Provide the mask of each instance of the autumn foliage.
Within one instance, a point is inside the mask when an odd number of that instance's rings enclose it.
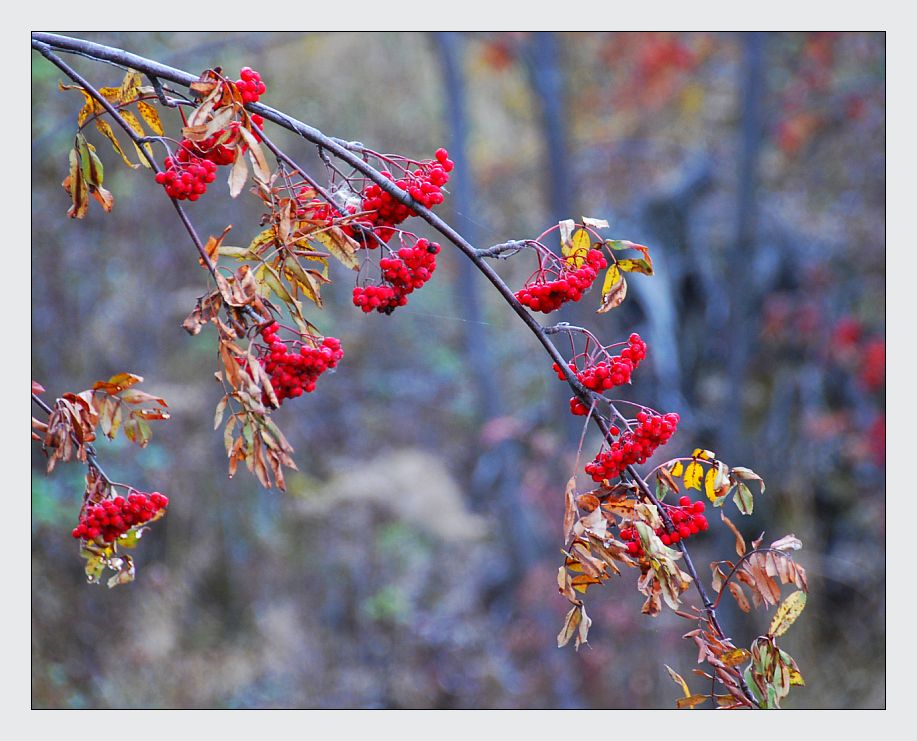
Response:
[[[213,68],[192,79],[169,79],[152,64],[128,70],[120,87],[94,88],[57,56],[67,43],[38,35],[32,45],[72,80],[60,89],[81,94],[64,186],[71,200],[68,216],[84,219],[94,198],[106,213],[116,208],[115,196],[105,189],[102,159],[88,135],[100,135],[130,168],[146,168],[174,205],[197,251],[204,287],[183,325],[188,334],[212,331],[217,380],[224,388],[213,422],[222,432],[231,477],[243,466],[265,487],[285,488],[284,470],[296,469],[295,452],[271,414],[284,403],[300,403],[333,381],[334,368],[346,359],[347,338],[327,337],[315,322],[336,265],[354,277],[352,301],[358,311],[391,314],[435,276],[437,255],[451,243],[481,267],[485,259],[510,253],[533,257],[537,267],[515,291],[493,278],[510,307],[526,320],[548,350],[543,369],[571,386],[570,412],[602,430],[602,449],[590,451],[567,483],[558,589],[571,606],[557,638],[558,647],[587,644],[591,622],[584,599],[590,590],[633,568],[644,614],[655,617],[666,607],[689,624],[684,637],[698,653],[698,690],[667,666],[681,694],[677,707],[775,708],[803,678],[794,660],[776,644],[804,608],[807,589],[806,572],[792,558],[802,543],[791,534],[765,544],[763,535],[749,543],[725,511],[749,516],[766,488],[750,468],[730,465],[706,449],[675,455],[645,471],[636,470],[677,440],[678,410],[653,410],[634,400],[611,400],[606,391],[625,390],[652,349],[635,333],[606,345],[590,330],[565,324],[544,327],[532,318],[584,299],[592,287],[599,316],[626,300],[628,279],[651,279],[655,271],[648,247],[608,236],[609,224],[601,218],[566,219],[534,238],[511,242],[505,249],[477,250],[452,234],[432,211],[449,196],[447,186],[454,164],[444,148],[429,159],[383,154],[352,142],[346,149],[321,134],[295,129],[318,146],[325,168],[313,175],[271,142],[268,123],[291,128],[290,119],[257,102],[268,89],[256,71],[244,67],[236,80]],[[33,383],[33,397],[48,417],[32,420],[33,436],[48,456],[48,473],[61,461],[77,460],[87,465],[86,485],[75,528],[89,581],[98,582],[106,569],[113,571],[109,587],[131,582],[137,570],[127,553],[167,510],[168,497],[109,480],[90,445],[99,432],[113,439],[119,430],[142,448],[151,439],[150,421],[168,420],[166,401],[135,387],[143,378],[125,372],[77,394],[67,393],[45,404],[42,388]],[[261,222],[201,240],[193,225],[194,209],[218,211],[220,195],[210,191],[219,176],[226,179],[231,198],[244,194],[259,201]],[[726,592],[742,612],[777,607],[767,630],[746,649],[735,645],[718,621],[716,608]],[[714,561],[706,583],[693,565],[685,543],[714,527],[724,527],[735,537],[735,557]],[[445,235],[444,247],[410,231],[414,219],[423,219]],[[75,44],[83,53],[105,58],[106,48]],[[570,343],[566,357],[548,338],[559,335]]]

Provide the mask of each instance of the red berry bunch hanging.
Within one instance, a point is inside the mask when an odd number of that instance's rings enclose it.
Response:
[[[382,272],[383,285],[355,286],[353,293],[353,303],[367,313],[375,310],[381,313],[390,314],[399,306],[404,306],[407,302],[407,295],[420,288],[430,279],[436,268],[436,256],[440,250],[440,245],[421,237],[412,247],[404,246],[392,257],[382,259],[379,264]]]
[[[641,411],[637,416],[637,427],[620,435],[610,446],[608,450],[600,453],[593,462],[585,466],[585,472],[591,476],[594,481],[600,482],[606,479],[613,479],[621,475],[628,465],[643,463],[655,452],[656,448],[667,443],[676,430],[679,419],[677,412],[664,415],[651,415]],[[612,434],[618,434],[617,428],[612,428]]]
[[[446,184],[449,178],[448,174],[454,167],[453,161],[449,159],[447,150],[441,148],[436,151],[434,160],[417,163],[416,167],[412,172],[407,170],[398,180],[388,171],[382,171],[382,175],[393,181],[395,185],[408,193],[416,201],[429,209],[443,202],[442,186]],[[371,183],[363,190],[360,210],[367,213],[358,222],[369,228],[373,228],[382,241],[388,242],[395,233],[393,228],[410,217],[416,216],[416,212],[387,193],[377,184]],[[364,246],[373,249],[378,246],[373,240],[367,239]]]
[[[179,200],[185,200],[196,201],[206,190],[208,184],[214,181],[217,167],[215,163],[201,158],[192,153],[193,144],[184,139],[174,157],[165,158],[165,171],[158,173],[155,177],[156,182],[163,185],[169,197]]]
[[[637,333],[631,333],[626,346],[620,354],[612,357],[606,356],[597,361],[595,356],[586,356],[585,368],[579,370],[575,361],[568,362],[568,367],[585,387],[598,393],[603,393],[611,388],[629,383],[632,374],[646,356],[647,346]],[[575,397],[570,398],[571,412],[575,415],[585,416],[589,409]],[[567,380],[559,364],[555,363],[551,366],[560,380]]]
[[[242,99],[245,104],[258,102],[260,96],[266,92],[266,86],[262,81],[259,73],[248,67],[243,67],[240,71],[240,79],[234,83],[242,96]]]
[[[267,346],[259,360],[269,375],[274,392],[280,405],[286,398],[295,398],[315,390],[317,378],[327,370],[335,367],[344,355],[340,341],[333,337],[325,337],[319,347],[296,343],[291,347],[278,337],[279,326],[277,322],[272,322],[261,329],[260,333]],[[269,402],[266,395],[262,403]]]
[[[340,210],[333,205],[314,197],[314,191],[307,187],[302,187],[296,196],[297,208],[295,214],[296,218],[309,221],[320,227],[332,226],[336,220],[342,217]],[[355,232],[351,226],[344,224],[339,226],[346,235],[353,237]]]
[[[607,261],[600,250],[590,249],[581,267],[571,268],[566,261],[557,278],[549,280],[545,271],[540,271],[528,281],[523,289],[515,293],[517,300],[534,311],[549,313],[555,310],[568,301],[578,302],[585,292],[591,287],[599,272],[607,266]]]
[[[219,166],[228,166],[234,163],[237,151],[246,152],[249,146],[238,132],[243,123],[234,120],[225,128],[219,130],[202,141],[198,142],[182,141],[181,146],[186,147],[196,156],[210,161]],[[255,129],[263,129],[263,117],[256,114],[249,117]],[[255,139],[260,141],[257,130],[252,132]],[[233,146],[228,146],[233,142]]]
[[[158,492],[149,493],[133,492],[126,498],[119,496],[89,506],[84,509],[78,525],[72,532],[73,537],[88,540],[112,542],[136,526],[151,520],[168,506],[168,498]]]
[[[704,514],[705,504],[702,500],[693,501],[687,496],[682,496],[677,506],[663,503],[664,508],[675,527],[674,532],[669,533],[665,527],[656,528],[655,533],[664,545],[670,546],[708,529],[709,525]],[[621,537],[627,544],[627,549],[630,554],[636,556],[642,556],[643,550],[635,527],[625,527],[620,530]]]

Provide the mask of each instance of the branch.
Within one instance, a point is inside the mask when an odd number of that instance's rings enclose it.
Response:
[[[86,444],[85,448],[87,456],[87,465],[94,469],[109,486],[117,485],[104,471],[99,464],[96,455],[94,448],[91,444]],[[48,414],[49,418],[53,413],[53,409],[49,406],[38,396],[33,392],[31,396],[33,402]],[[70,434],[72,440],[79,446],[80,442],[72,431]]]
[[[85,89],[88,94],[107,110],[113,119],[125,132],[137,147],[138,152],[145,158],[154,172],[159,173],[160,169],[154,158],[149,154],[144,146],[144,137],[139,136],[123,118],[120,114],[102,94],[70,66],[51,51],[51,47],[46,44],[36,41],[33,34],[32,46],[74,81]],[[200,239],[183,208],[176,199],[170,198],[182,222],[189,234],[206,266],[216,282],[217,279],[216,268],[206,251]]]
[[[567,362],[548,335],[559,330],[543,327],[516,298],[513,292],[484,258],[499,256],[502,252],[520,249],[531,240],[504,243],[485,250],[476,248],[451,226],[429,209],[416,201],[357,154],[367,151],[360,144],[330,137],[313,127],[268,106],[258,103],[249,103],[245,108],[298,135],[349,165],[398,201],[407,206],[460,250],[494,286],[510,307],[535,336],[552,360],[557,364],[576,397],[588,407],[592,404],[591,394],[568,367]],[[121,50],[78,39],[47,33],[32,33],[32,46],[85,88],[105,107],[136,142],[136,136],[107,101],[74,71],[51,52],[51,48],[80,54],[103,61],[132,68],[147,75],[187,86],[199,79],[188,73]],[[718,622],[714,607],[699,578],[684,542],[678,544],[685,560],[685,565],[694,583],[711,623],[721,638],[727,638]],[[674,525],[662,506],[632,464],[626,470],[645,498],[656,506],[667,530],[674,533]],[[593,417],[605,440],[613,439],[606,419],[594,413]],[[265,142],[275,156],[302,172],[298,166],[271,143]],[[176,207],[186,226],[195,238],[187,218],[176,202]],[[743,680],[742,690],[754,705],[754,699]],[[612,411],[630,428],[622,414],[611,404]],[[194,239],[199,251],[204,252],[199,240]]]

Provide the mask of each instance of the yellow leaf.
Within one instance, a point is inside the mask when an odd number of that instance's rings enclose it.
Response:
[[[141,123],[131,111],[121,109],[120,113],[122,118],[139,137],[143,137],[146,135]],[[151,167],[147,157],[144,157],[139,147],[135,144],[135,148],[139,156],[140,163],[147,167]],[[149,143],[145,143],[143,146],[150,159],[152,159],[153,155],[152,149]]]
[[[779,607],[772,620],[768,633],[769,635],[777,637],[783,635],[786,631],[795,621],[804,609],[807,597],[805,592],[799,590],[789,595]]]
[[[109,102],[113,104],[117,104],[121,102],[120,98],[121,92],[121,87],[103,87],[99,89],[99,93]]]
[[[626,296],[627,289],[627,285],[617,266],[613,264],[609,267],[604,280],[602,290],[601,304],[596,313],[605,313],[620,305]]]
[[[693,710],[695,706],[703,703],[709,699],[709,695],[700,694],[692,695],[688,697],[678,699],[675,706],[679,709],[689,708]]]
[[[140,73],[134,70],[128,70],[122,82],[120,89],[120,102],[125,103],[130,103],[137,99],[142,80]]]
[[[731,667],[741,664],[748,660],[751,655],[749,651],[743,648],[735,648],[723,654],[720,659],[726,666]]]
[[[248,250],[254,254],[258,254],[264,251],[265,246],[273,245],[275,241],[275,231],[274,227],[268,227],[256,236],[249,245]]]
[[[682,462],[678,461],[674,466],[671,471],[672,477],[677,478],[682,476],[684,469]]]
[[[686,682],[680,675],[667,665],[664,665],[669,675],[675,683],[681,686],[685,698],[690,697],[691,693]]]
[[[804,680],[800,672],[794,669],[789,668],[790,685],[797,686],[805,686]]]
[[[591,240],[588,233],[585,229],[578,229],[572,235],[571,239],[562,245],[562,254],[568,266],[574,268],[578,268],[582,266],[591,247]]]
[[[647,275],[653,275],[653,269],[651,265],[644,260],[640,259],[620,259],[617,264],[620,270],[626,272],[638,272]]]
[[[126,155],[108,122],[97,118],[95,124],[97,128],[111,143],[116,152],[120,155],[126,164],[131,168],[135,169],[140,166],[131,162]]]
[[[715,458],[715,453],[711,451],[697,448],[692,452],[691,457],[697,459],[706,460],[708,461]]]
[[[319,231],[309,235],[310,240],[317,241],[323,246],[346,267],[355,270],[359,270],[359,263],[356,257],[356,242],[348,236],[338,227],[331,227],[330,229]]]
[[[701,481],[703,474],[703,470],[701,465],[695,461],[693,461],[687,466],[684,477],[685,488],[693,488],[700,491],[701,487]]]
[[[711,467],[706,473],[704,481],[704,490],[708,499],[712,501],[716,498],[716,490],[717,470]]]
[[[137,102],[138,111],[143,119],[154,134],[160,136],[164,135],[164,129],[157,111],[155,107],[144,101]]]

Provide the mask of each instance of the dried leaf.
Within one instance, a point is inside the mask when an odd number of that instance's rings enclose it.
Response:
[[[94,123],[96,127],[111,143],[113,148],[122,158],[125,163],[134,170],[141,165],[132,162],[127,156],[108,122],[100,118],[96,118]]]
[[[574,605],[566,615],[563,627],[557,637],[557,642],[558,648],[565,646],[571,639],[577,631],[580,623],[582,619],[582,615],[580,605]]]
[[[739,557],[741,557],[745,555],[747,549],[745,541],[743,537],[735,525],[721,511],[721,519],[735,536],[736,548],[736,552]]]
[[[236,198],[241,192],[248,178],[248,167],[246,163],[244,154],[239,148],[236,153],[234,162],[232,166],[228,180],[229,189],[231,197]]]
[[[611,265],[606,273],[602,289],[600,308],[595,312],[600,314],[605,313],[617,307],[624,301],[627,291],[627,285],[623,276],[615,264]]]
[[[687,697],[678,699],[676,702],[676,708],[681,709],[688,708],[693,709],[697,705],[703,704],[705,702],[709,699],[709,695],[701,694],[697,694]]]
[[[807,596],[804,591],[796,591],[789,595],[779,607],[773,618],[767,634],[777,637],[783,635],[790,626],[794,623],[805,607]]]
[[[144,101],[138,101],[137,105],[138,111],[146,124],[156,136],[161,136],[164,134],[164,129],[157,111],[155,107]]]
[[[356,257],[357,243],[349,237],[338,227],[331,228],[309,234],[309,240],[316,241],[326,248],[328,252],[346,267],[355,270],[359,270],[359,262]]]
[[[733,667],[746,662],[750,659],[751,655],[749,651],[743,648],[735,648],[721,655],[719,658],[727,667]]]
[[[675,683],[681,687],[683,692],[683,695],[686,699],[692,695],[685,680],[680,675],[667,665],[664,665],[669,675]]]
[[[787,551],[792,550],[798,550],[802,548],[802,543],[794,534],[790,534],[772,543],[770,547],[779,550],[783,550]]]

